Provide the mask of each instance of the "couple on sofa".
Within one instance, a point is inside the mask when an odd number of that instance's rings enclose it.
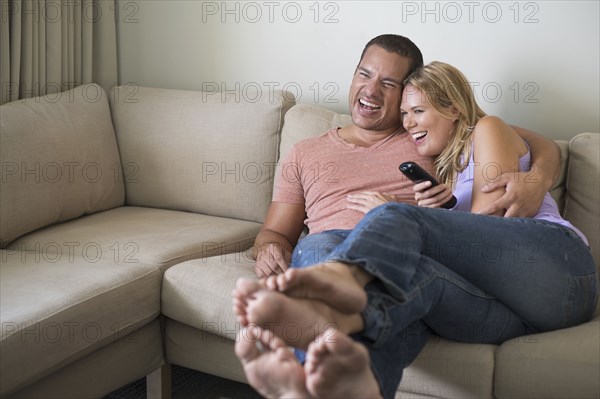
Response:
[[[251,386],[267,397],[394,397],[403,371],[421,351],[430,332],[455,341],[497,344],[521,335],[564,328],[588,321],[593,313],[597,295],[595,265],[583,234],[560,216],[556,205],[548,193],[560,164],[554,144],[524,129],[512,128],[496,117],[486,116],[478,106],[466,78],[452,66],[437,61],[424,66],[420,50],[408,39],[395,35],[382,35],[371,40],[365,47],[353,77],[349,99],[353,124],[298,143],[283,160],[269,212],[255,245],[256,271],[261,281],[239,279],[234,290],[234,309],[242,328],[235,346]],[[399,178],[398,164],[411,160],[431,169],[433,159],[440,185],[432,187],[429,181],[416,184]],[[454,194],[458,200],[454,210],[437,209]],[[288,350],[289,345],[307,351],[297,353],[304,365]],[[311,233],[297,243],[305,222]],[[414,196],[418,206],[402,204]]]

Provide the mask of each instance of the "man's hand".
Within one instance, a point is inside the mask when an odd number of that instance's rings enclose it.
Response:
[[[451,199],[452,195],[452,190],[444,184],[439,184],[431,188],[431,182],[425,180],[424,182],[418,183],[413,186],[413,190],[415,193],[415,198],[418,206],[422,207],[439,208]]]
[[[304,204],[295,204],[272,202],[261,230],[256,238],[253,248],[253,258],[256,259],[255,272],[259,278],[282,273],[287,269],[290,263],[293,249],[296,244],[304,226],[304,221],[305,215]]]
[[[347,208],[359,211],[359,212],[368,213],[372,209],[376,207],[385,203],[392,202],[396,202],[397,200],[395,196],[391,194],[371,191],[368,191],[360,193],[347,195],[347,200],[350,204],[347,205]]]
[[[256,258],[255,271],[258,278],[262,278],[283,273],[288,268],[291,261],[291,257],[292,253],[288,250],[283,249],[281,245],[274,243],[266,243],[259,251]]]
[[[493,214],[500,210],[507,209],[503,217],[533,217],[538,211],[541,205],[547,190],[545,186],[539,182],[536,173],[533,169],[532,171],[515,173],[515,172],[504,173],[493,182],[489,182],[482,187],[482,192],[490,192],[500,188],[505,188],[506,192],[504,195],[480,211],[481,214]]]

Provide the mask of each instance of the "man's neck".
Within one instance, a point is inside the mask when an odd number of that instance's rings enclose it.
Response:
[[[404,131],[400,128],[394,130],[390,129],[383,131],[371,131],[362,129],[354,125],[349,125],[338,130],[339,137],[351,144],[362,147],[369,147],[392,135]]]

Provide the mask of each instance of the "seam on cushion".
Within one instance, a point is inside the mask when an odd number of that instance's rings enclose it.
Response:
[[[286,112],[283,112],[284,108],[284,103],[286,103],[284,93],[288,91],[281,90],[281,97],[279,105],[279,115],[278,130],[276,135],[275,156],[275,165],[277,166],[280,161],[281,151],[281,144],[283,141],[283,128],[285,124],[285,118],[294,107],[298,105],[297,100],[295,97],[293,103],[291,103]],[[274,187],[276,179],[277,178],[275,168],[273,172],[271,187],[270,188],[271,192],[269,197],[272,199],[274,191]],[[266,216],[266,212],[261,223],[264,223],[264,219]]]
[[[565,217],[568,212],[569,206],[571,199],[570,180],[572,165],[571,145],[569,142],[569,147],[567,168],[565,172],[566,174],[564,184],[564,204],[563,209],[561,213],[561,217]]]
[[[440,357],[426,357],[418,358],[416,359],[424,362],[437,361],[449,362],[447,361],[449,361],[454,364],[467,365],[478,365],[490,363],[495,363],[495,355],[492,359],[483,361],[467,361],[459,359],[454,358]]]
[[[536,356],[523,356],[517,353],[517,356],[510,356],[510,359],[517,360],[530,360],[543,361],[545,364],[549,362],[554,363],[560,364],[563,369],[564,367],[564,363],[567,362],[584,365],[597,365],[597,363],[583,362],[583,361],[567,359],[547,358],[540,357]],[[502,356],[507,356],[506,354]]]
[[[424,394],[415,390],[404,389],[407,387],[405,387],[399,386],[399,387],[396,392],[398,392],[402,393],[402,392],[415,394],[419,395],[420,398],[427,399],[439,399],[439,396],[433,396],[428,394]]]
[[[351,115],[338,113],[330,110],[328,110],[326,111],[330,112],[333,118],[329,119],[326,118],[320,115],[312,114],[311,112],[311,117],[313,117],[322,121],[327,122],[331,124],[333,121],[332,119],[336,117],[342,117],[342,118],[350,116]],[[335,126],[331,125],[333,126],[331,127],[337,127]]]
[[[278,105],[279,111],[278,130],[276,136],[276,150],[275,159],[277,163],[280,158],[280,147],[282,139],[282,130],[284,125],[285,117],[287,113],[283,113],[284,106],[283,105],[284,101],[283,96],[284,91],[282,91],[282,97]],[[294,99],[294,104],[296,104],[295,97]],[[288,111],[293,107],[293,104]],[[275,179],[275,174],[272,178]]]
[[[559,153],[561,165],[560,171],[557,182],[548,191],[561,190],[563,197],[566,193],[566,183],[568,175],[568,167],[570,159],[570,146],[568,141],[564,140],[556,140],[555,142],[559,149]],[[563,152],[560,143],[566,148],[565,158],[563,158]],[[562,172],[564,166],[564,174]],[[562,181],[561,181],[560,177],[563,177]]]
[[[198,250],[192,250],[192,248],[188,248],[188,253],[183,255],[165,260],[163,265],[159,265],[162,267],[166,266],[166,264],[175,260],[176,262],[172,265],[167,267],[175,266],[173,265],[177,264],[182,263],[188,260],[210,258],[205,256],[194,257],[194,253],[199,252]],[[227,243],[224,243],[213,249],[218,250],[224,248],[228,245],[235,245],[248,242],[248,241],[256,239],[256,234],[236,241]],[[230,252],[226,253],[220,253],[215,255],[211,255],[210,257],[223,255],[235,253],[236,252]],[[252,247],[253,243],[251,243],[248,247],[237,252],[242,252]],[[200,252],[204,250],[200,249]]]

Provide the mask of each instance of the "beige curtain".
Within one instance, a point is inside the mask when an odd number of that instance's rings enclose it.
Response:
[[[81,84],[95,82],[107,89],[116,84],[118,80],[117,71],[116,15],[118,8],[117,0],[0,0],[1,9],[0,52],[1,104],[23,98],[55,93],[70,89]]]

